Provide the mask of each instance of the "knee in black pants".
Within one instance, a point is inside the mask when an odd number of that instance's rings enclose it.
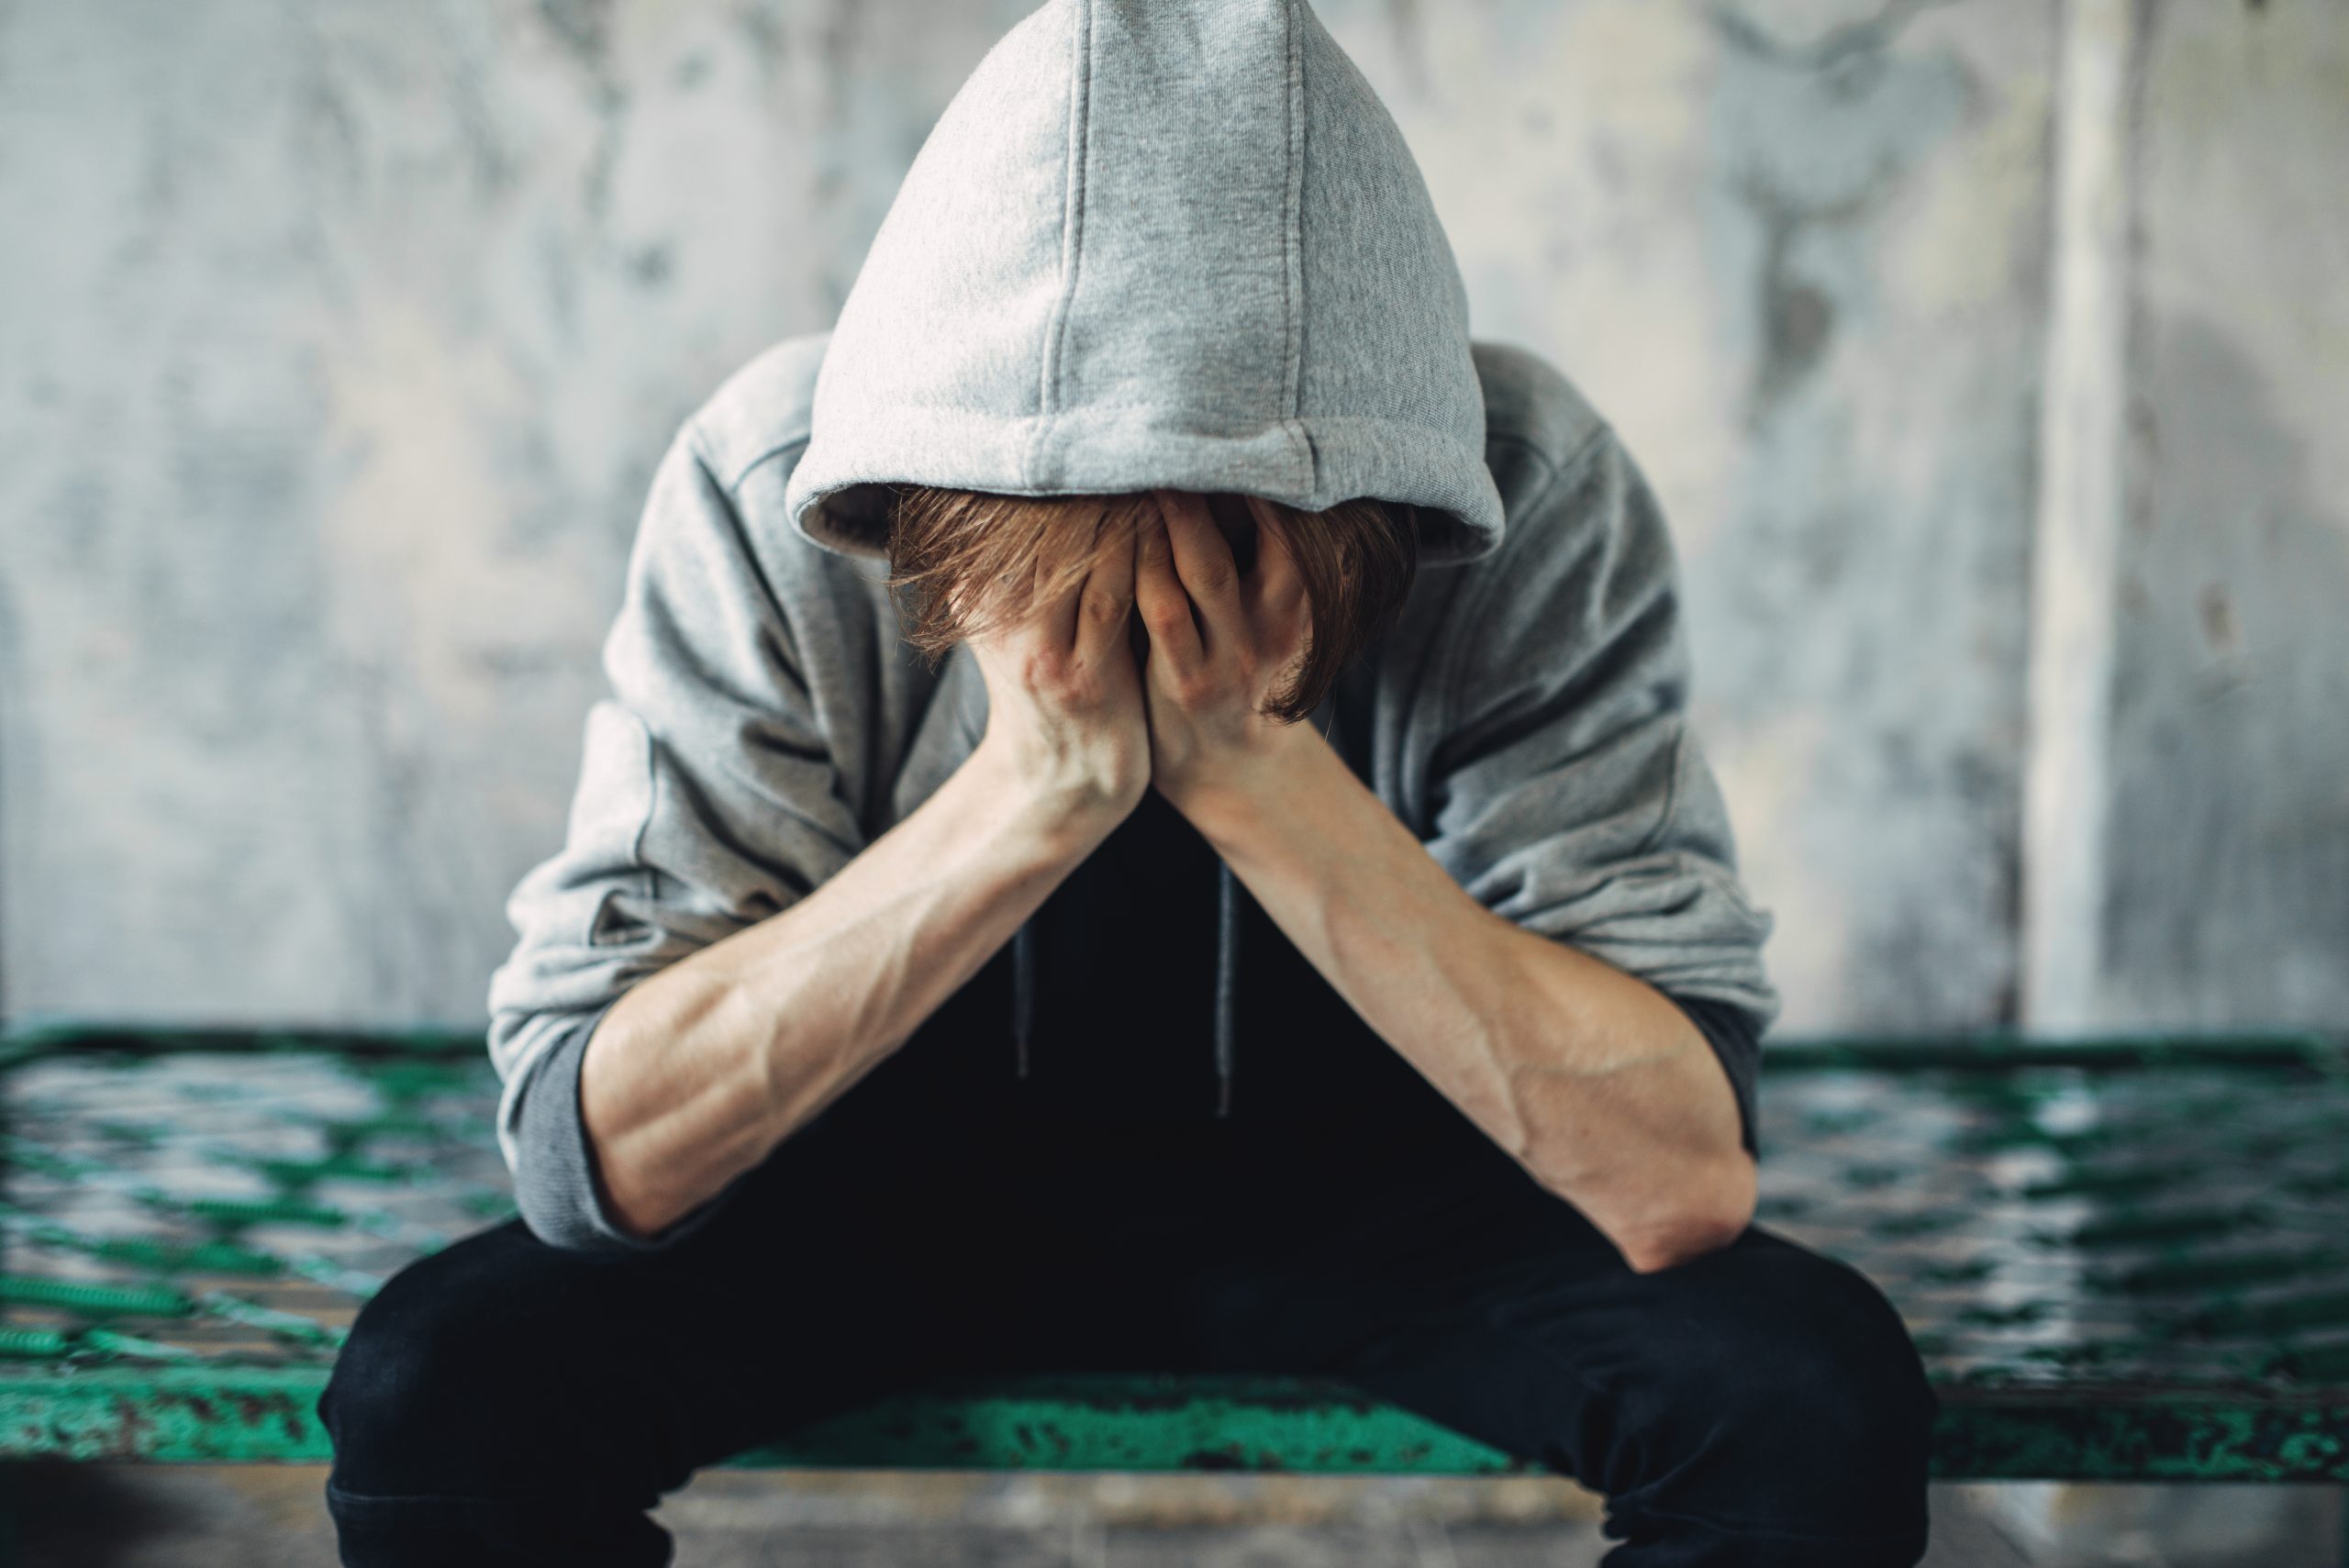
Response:
[[[317,1407],[333,1441],[333,1489],[352,1496],[503,1498],[615,1487],[640,1507],[657,1497],[658,1477],[624,1473],[626,1445],[596,1440],[612,1429],[609,1346],[599,1356],[590,1329],[559,1307],[558,1293],[540,1289],[529,1267],[516,1268],[517,1242],[540,1246],[501,1227],[417,1262],[397,1274],[361,1310]]]
[[[1680,1462],[1662,1485],[1673,1506],[1721,1522],[1790,1536],[1884,1542],[1883,1562],[1912,1562],[1925,1550],[1925,1474],[1937,1402],[1907,1328],[1882,1292],[1856,1270],[1762,1230],[1749,1230],[1737,1244],[1653,1278],[1678,1278],[1667,1318],[1674,1324],[1661,1421],[1676,1431]]]

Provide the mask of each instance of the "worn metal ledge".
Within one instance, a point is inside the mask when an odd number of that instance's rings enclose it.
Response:
[[[883,1401],[729,1461],[740,1468],[1013,1471],[1241,1471],[1304,1473],[1502,1475],[1542,1473],[1479,1442],[1343,1386],[1304,1379],[1036,1378]],[[1968,1397],[1946,1389],[1932,1468],[1940,1480],[2349,1482],[2349,1400],[2282,1401],[2162,1395],[2087,1397],[2062,1392]],[[328,1374],[319,1367],[24,1369],[0,1374],[0,1459],[163,1462],[324,1462],[331,1451],[313,1407]]]
[[[1030,1378],[992,1386],[885,1400],[735,1459],[734,1465],[753,1468],[1041,1470],[1271,1470],[1316,1473],[1523,1473],[1534,1470],[1413,1414],[1375,1402],[1340,1385],[1277,1379],[1136,1377]],[[324,1368],[103,1369],[0,1373],[0,1457],[177,1462],[317,1462],[331,1456],[313,1406],[327,1376]]]
[[[1774,1043],[1763,1073],[1764,1223],[1860,1266],[1887,1290],[1918,1339],[1943,1403],[1934,1468],[1941,1478],[2349,1482],[2349,1060],[2337,1041],[2297,1035],[2038,1041],[1993,1037]],[[0,1194],[0,1458],[215,1462],[325,1460],[329,1452],[314,1406],[351,1315],[405,1261],[512,1210],[487,1124],[493,1084],[476,1033],[145,1029],[67,1022],[0,1034],[6,1177]],[[1051,1376],[942,1386],[838,1416],[734,1462],[781,1467],[1501,1474],[1533,1467],[1341,1385],[1285,1379]]]

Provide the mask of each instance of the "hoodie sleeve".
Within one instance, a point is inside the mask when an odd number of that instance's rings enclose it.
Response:
[[[846,800],[786,617],[728,495],[712,474],[688,425],[661,460],[631,551],[620,606],[601,649],[607,690],[585,716],[582,763],[562,849],[523,876],[505,907],[518,941],[489,983],[489,1050],[504,1085],[496,1126],[524,1223],[549,1244],[578,1251],[640,1251],[663,1246],[706,1220],[721,1195],[650,1240],[632,1238],[614,1225],[599,1194],[592,1148],[579,1117],[577,1078],[589,1036],[613,1002],[643,977],[788,906],[838,870],[862,847],[857,817]]]
[[[1440,740],[1430,760],[1431,851],[1479,902],[1525,929],[1568,943],[1645,981],[1684,1006],[1722,1061],[1752,1148],[1755,1044],[1780,1007],[1760,958],[1773,918],[1752,904],[1741,884],[1726,806],[1686,713],[1690,677],[1672,541],[1653,492],[1617,437],[1603,426],[1508,528],[1497,550],[1475,565],[1449,614]]]

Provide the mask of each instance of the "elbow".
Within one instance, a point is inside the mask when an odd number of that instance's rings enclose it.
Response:
[[[568,1252],[593,1252],[614,1250],[614,1244],[579,1222],[575,1212],[567,1212],[558,1200],[540,1195],[529,1183],[518,1181],[515,1192],[515,1214],[532,1239],[547,1248]]]
[[[1544,1188],[1581,1212],[1609,1240],[1634,1273],[1653,1273],[1679,1266],[1733,1243],[1753,1222],[1757,1196],[1757,1173],[1753,1160],[1741,1149],[1675,1165],[1666,1180],[1657,1180],[1654,1166],[1598,1180],[1586,1172],[1571,1183],[1535,1173]]]
[[[1674,1224],[1626,1239],[1618,1248],[1632,1273],[1647,1274],[1679,1267],[1729,1245],[1746,1229],[1746,1223],[1709,1213],[1694,1213],[1677,1219]]]
[[[550,1169],[551,1162],[528,1162],[515,1172],[514,1195],[517,1217],[535,1240],[552,1250],[579,1254],[618,1254],[644,1249],[650,1243],[610,1210],[590,1172]]]
[[[1753,1161],[1741,1150],[1709,1166],[1700,1178],[1687,1183],[1613,1238],[1627,1265],[1637,1273],[1653,1273],[1680,1266],[1731,1244],[1752,1225],[1757,1198],[1757,1175]]]

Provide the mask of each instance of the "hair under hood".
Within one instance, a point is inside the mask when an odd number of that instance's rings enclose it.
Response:
[[[1420,563],[1463,562],[1497,548],[1503,503],[1484,458],[1485,415],[1462,277],[1421,175],[1391,114],[1304,0],[1052,0],[1017,23],[977,63],[920,148],[843,304],[814,385],[810,437],[784,495],[794,528],[826,550],[884,559],[896,485],[915,484],[1011,495],[1124,495],[1156,487],[1252,495],[1314,514],[1357,496],[1416,507]],[[1215,1051],[1229,1107],[1236,887],[1223,866]],[[1022,1066],[1034,957],[1031,927],[1014,944]]]

